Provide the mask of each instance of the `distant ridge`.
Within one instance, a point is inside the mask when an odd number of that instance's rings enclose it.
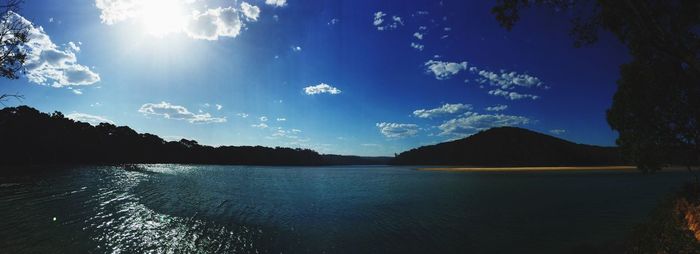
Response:
[[[96,126],[66,118],[61,112],[47,114],[27,106],[2,108],[0,112],[0,166],[75,164],[117,164],[140,163],[181,163],[204,164],[259,165],[297,165],[301,166],[386,164],[391,158],[387,157],[368,157],[333,155],[323,155],[309,149],[253,146],[225,146],[215,147],[198,144],[195,140],[166,141],[155,135],[137,132],[126,126],[117,126],[107,123],[102,123]]]
[[[584,166],[607,165],[622,165],[626,164],[616,147],[605,147],[573,143],[559,138],[521,128],[511,127],[499,127],[483,131],[462,139],[413,149],[397,155],[390,163],[398,165],[448,165],[497,167],[514,166]]]

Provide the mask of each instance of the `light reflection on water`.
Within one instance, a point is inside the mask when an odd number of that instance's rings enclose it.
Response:
[[[141,165],[141,171],[127,171],[117,167],[84,167],[26,176],[0,176],[0,248],[3,252],[184,253],[283,253],[434,252],[457,252],[488,253],[499,252],[550,253],[567,252],[583,244],[592,244],[619,239],[635,223],[640,222],[662,195],[685,179],[685,174],[669,173],[650,177],[626,173],[562,173],[520,174],[425,172],[399,167],[328,167],[306,168],[172,165]]]
[[[234,231],[222,226],[199,220],[193,217],[177,217],[158,213],[148,208],[140,202],[133,189],[147,179],[142,173],[118,170],[102,181],[102,186],[90,199],[98,203],[95,216],[86,219],[86,225],[82,230],[94,232],[90,235],[93,241],[103,244],[98,246],[98,251],[113,252],[118,253],[124,251],[142,253],[146,252],[165,253],[202,253],[225,252],[255,252],[251,238],[255,232],[244,226]],[[192,167],[175,166],[171,167],[153,166],[146,169],[161,173],[181,173],[185,169],[191,169]]]

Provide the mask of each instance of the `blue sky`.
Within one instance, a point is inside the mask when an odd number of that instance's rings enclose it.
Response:
[[[596,45],[575,49],[569,34],[568,12],[539,9],[527,10],[512,32],[502,29],[489,11],[496,1],[311,1],[281,0],[222,1],[192,0],[96,0],[36,1],[28,0],[18,15],[33,24],[30,59],[25,77],[15,80],[0,80],[0,93],[22,93],[26,98],[21,102],[45,112],[61,111],[71,118],[93,122],[107,121],[171,139],[187,138],[211,145],[255,145],[311,148],[323,153],[370,155],[390,155],[415,147],[464,137],[490,127],[508,125],[527,128],[581,143],[613,146],[616,135],[605,122],[605,110],[610,106],[620,65],[629,59],[624,46],[606,33]]]

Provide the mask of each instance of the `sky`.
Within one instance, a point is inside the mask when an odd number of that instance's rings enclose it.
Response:
[[[60,111],[69,118],[92,123],[107,122],[158,135],[167,140],[192,139],[207,145],[255,145],[309,148],[324,153],[362,155],[391,155],[416,147],[462,138],[492,127],[515,125],[580,143],[613,146],[617,135],[605,121],[605,112],[610,106],[620,65],[630,60],[626,50],[612,35],[603,33],[599,43],[576,49],[569,34],[571,13],[565,10],[527,9],[511,32],[500,27],[490,10],[497,2],[491,1],[263,0],[73,0],[51,1],[27,0],[14,18],[31,25],[31,41],[26,47],[29,56],[24,75],[16,80],[0,79],[0,93],[23,94],[25,100],[4,102],[8,106],[25,104],[46,112]]]

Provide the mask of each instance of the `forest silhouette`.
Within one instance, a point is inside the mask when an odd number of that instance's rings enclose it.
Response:
[[[101,123],[96,126],[66,118],[61,112],[47,114],[27,106],[18,107],[8,107],[0,110],[0,152],[3,158],[0,165],[93,164],[158,163],[219,164],[254,165],[302,165],[385,164],[389,158],[333,155],[323,155],[310,149],[252,146],[226,146],[214,147],[200,144],[196,141],[184,139],[177,141],[167,141],[155,135],[147,133],[139,133],[126,126],[118,126],[108,123]]]

